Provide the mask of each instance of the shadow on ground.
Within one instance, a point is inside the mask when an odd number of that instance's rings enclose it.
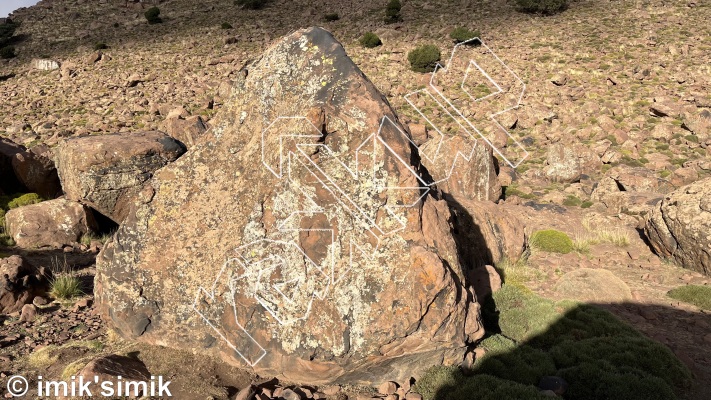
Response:
[[[506,285],[487,304],[484,315],[488,336],[478,345],[487,352],[468,368],[448,367],[435,367],[417,382],[416,389],[427,400],[455,400],[544,399],[549,398],[540,388],[550,389],[566,399],[585,400],[613,399],[618,400],[692,399],[698,400],[711,398],[711,359],[701,337],[696,343],[676,344],[674,350],[644,335],[605,309],[644,308],[644,312],[676,319],[690,325],[709,323],[709,314],[686,312],[663,306],[633,304],[586,304],[565,300],[556,302],[539,297],[522,286]]]

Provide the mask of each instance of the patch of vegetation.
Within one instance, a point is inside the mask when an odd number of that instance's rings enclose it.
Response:
[[[582,222],[583,227],[593,236],[587,239],[592,244],[609,243],[621,247],[629,245],[630,241],[629,235],[624,230],[600,225],[602,224],[593,224],[590,219],[585,218]]]
[[[401,10],[402,6],[400,0],[390,0],[386,7],[385,13],[385,17],[384,21],[387,23],[394,23],[402,21]]]
[[[671,290],[667,294],[670,298],[691,304],[705,310],[711,310],[711,287],[699,285],[686,285]]]
[[[145,17],[149,24],[155,24],[162,23],[162,19],[160,17],[161,10],[157,7],[150,7],[144,14]]]
[[[226,22],[223,22],[221,25],[221,29],[225,30],[232,29],[233,27],[230,23]]]
[[[94,46],[94,50],[101,50],[108,49],[108,45],[106,43],[102,42],[96,42]]]
[[[327,22],[331,22],[339,20],[340,18],[338,13],[329,13],[324,15],[324,20]]]
[[[570,237],[566,233],[552,229],[542,230],[534,232],[531,236],[529,243],[531,247],[536,250],[564,254],[570,253],[573,249],[573,243]]]
[[[408,53],[408,60],[413,71],[423,73],[435,71],[434,70],[438,62],[441,58],[441,53],[438,47],[434,45],[423,45],[414,49]]]
[[[82,290],[80,279],[75,274],[67,262],[66,257],[62,263],[56,258],[52,260],[52,277],[50,281],[50,295],[57,299],[64,300],[70,300],[84,294]]]
[[[699,139],[698,136],[691,134],[688,135],[684,137],[687,141],[694,143],[699,143]]]
[[[582,200],[580,200],[577,196],[573,195],[568,195],[564,201],[563,200],[563,204],[564,206],[573,207],[577,207],[581,205],[582,204]]]
[[[367,48],[373,48],[382,45],[382,41],[381,40],[375,33],[371,32],[366,32],[359,40],[360,45]]]
[[[496,264],[496,268],[500,274],[504,282],[511,284],[524,284],[530,281],[544,278],[545,274],[541,271],[528,265],[527,254],[525,254],[517,260],[511,260],[507,258],[504,258]]]
[[[590,208],[590,207],[595,204],[591,201],[584,201],[580,206],[580,207],[585,209],[586,208]]]
[[[245,9],[250,9],[255,10],[263,8],[267,4],[268,0],[234,0],[234,4],[241,7]]]
[[[608,312],[597,307],[566,300],[557,302],[545,299],[518,285],[506,284],[492,296],[499,319],[500,332],[484,339],[480,344],[486,351],[485,355],[476,361],[471,376],[467,378],[457,367],[436,367],[427,371],[414,387],[415,392],[422,394],[425,400],[443,399],[539,399],[541,395],[535,386],[543,376],[560,376],[570,384],[565,399],[628,399],[632,400],[673,399],[691,384],[691,374],[668,348],[640,334]]]
[[[523,199],[533,199],[536,197],[532,194],[525,193],[519,190],[516,186],[512,185],[508,186],[502,187],[503,194],[503,198],[506,199],[511,196],[515,196],[519,197]]]
[[[665,170],[658,171],[661,178],[665,178],[669,177],[672,173],[671,171],[665,169]]]
[[[1,48],[0,49],[0,58],[5,59],[10,59],[15,57],[16,53],[15,47],[13,46],[6,46]]]
[[[456,43],[460,43],[465,42],[472,39],[480,37],[480,31],[472,31],[464,27],[457,27],[449,34],[450,38],[454,40]],[[482,43],[479,41],[473,41],[468,44],[475,45],[479,45]]]

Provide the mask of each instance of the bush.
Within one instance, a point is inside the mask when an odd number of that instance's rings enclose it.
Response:
[[[52,259],[52,277],[50,281],[50,294],[57,299],[68,300],[82,295],[81,284],[80,279],[76,276],[67,262],[66,259],[62,262],[57,258]]]
[[[359,41],[361,45],[362,46],[368,48],[373,48],[381,45],[382,43],[381,39],[374,33],[372,32],[366,32],[360,39]]]
[[[268,0],[235,0],[234,3],[236,5],[246,9],[250,9],[254,10],[263,8],[266,4]]]
[[[223,22],[221,25],[221,29],[232,29],[233,27],[230,23],[226,22]]]
[[[465,42],[471,39],[480,37],[479,31],[471,31],[464,27],[457,27],[451,32],[449,36],[457,43]],[[482,43],[479,41],[472,41],[471,44],[475,45]]]
[[[570,253],[573,249],[573,243],[570,237],[563,232],[551,229],[549,230],[543,230],[534,232],[531,236],[529,243],[533,249],[549,252],[564,254]]]
[[[0,58],[5,59],[9,59],[15,57],[15,48],[12,46],[7,46],[0,49]]]
[[[339,20],[340,18],[338,14],[339,13],[330,13],[325,15],[324,16],[324,20],[328,22],[331,22]]]
[[[518,5],[521,10],[525,12],[536,13],[540,13],[548,15],[554,14],[562,11],[567,8],[567,0],[516,0]]]
[[[28,193],[26,194],[17,194],[7,202],[7,210],[12,209],[24,206],[38,203],[42,201],[42,198],[38,194],[32,193]]]
[[[402,21],[401,13],[401,4],[399,0],[390,0],[386,7],[385,18],[385,23],[393,23],[397,22]]]
[[[160,9],[157,7],[152,7],[147,10],[144,14],[145,17],[149,24],[155,24],[160,23],[163,21],[162,20],[159,15],[160,15]]]
[[[18,24],[14,23],[11,21],[4,24],[0,24],[0,48],[5,46],[9,43],[17,28]]]
[[[106,43],[100,42],[96,42],[94,46],[94,50],[101,50],[108,49],[108,45]]]
[[[441,58],[441,54],[439,48],[434,45],[423,45],[413,50],[408,53],[408,60],[410,63],[412,70],[416,72],[432,72]]]
[[[698,285],[686,285],[673,289],[666,294],[673,299],[692,304],[702,309],[711,310],[711,287]]]

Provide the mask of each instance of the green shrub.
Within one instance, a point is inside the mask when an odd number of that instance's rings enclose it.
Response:
[[[562,202],[564,206],[572,207],[576,207],[582,205],[582,201],[577,197],[573,195],[568,195],[566,199]]]
[[[14,57],[15,57],[16,53],[15,48],[12,46],[5,46],[7,47],[2,47],[0,50],[0,58],[5,59],[10,59]]]
[[[401,12],[401,4],[399,0],[390,0],[386,7],[385,18],[385,23],[393,23],[397,22],[402,21]]]
[[[566,9],[568,5],[566,0],[516,0],[519,7],[522,11],[532,13],[540,13],[548,15],[554,14],[562,11]]]
[[[226,22],[223,22],[221,25],[221,29],[227,30],[228,29],[232,29],[233,27],[230,23]]]
[[[534,232],[531,236],[529,243],[532,248],[541,251],[558,253],[562,254],[566,254],[571,252],[573,248],[573,244],[571,239],[566,233],[551,229],[549,230],[543,230]]]
[[[52,277],[50,280],[50,295],[57,299],[66,300],[81,296],[83,292],[81,289],[81,282],[67,262],[66,257],[62,263],[57,257],[52,260]]]
[[[470,377],[466,377],[455,367],[437,366],[428,369],[422,377],[415,384],[413,391],[422,395],[425,400],[491,400],[510,399],[543,400],[548,398],[541,394],[536,387],[524,385],[516,382],[485,374],[480,374]]]
[[[7,202],[7,206],[8,210],[24,206],[38,203],[42,201],[42,198],[38,194],[32,193],[25,194],[16,194],[11,200]]]
[[[108,45],[106,43],[102,42],[96,42],[94,46],[94,50],[101,50],[108,49]]]
[[[250,9],[255,10],[263,8],[267,3],[267,0],[235,0],[234,3],[236,5],[246,9]]]
[[[359,43],[364,47],[369,48],[373,48],[381,45],[382,43],[381,39],[374,33],[372,32],[367,32],[359,39]]]
[[[590,208],[594,203],[591,201],[585,201],[579,206],[582,208]]]
[[[698,285],[686,285],[671,290],[667,294],[670,298],[692,304],[702,309],[711,310],[711,287]]]
[[[410,63],[412,70],[416,72],[432,72],[441,58],[441,54],[439,48],[434,45],[425,45],[418,47],[408,53],[408,60]]]
[[[449,34],[450,38],[454,40],[456,43],[460,43],[465,42],[471,39],[480,37],[479,31],[472,31],[464,27],[457,27]],[[472,41],[471,44],[480,44],[480,41]]]
[[[0,48],[2,48],[9,44],[16,30],[19,25],[15,23],[10,20],[4,24],[0,24]]]
[[[531,199],[535,198],[535,195],[525,193],[518,189],[513,185],[509,185],[511,186],[506,186],[502,187],[503,193],[503,198],[506,199],[512,196],[516,196],[521,198],[524,199]]]
[[[328,22],[331,22],[339,20],[340,18],[338,13],[329,13],[325,15],[324,16],[324,20]]]
[[[155,24],[160,23],[163,21],[162,20],[159,15],[160,15],[160,9],[157,7],[150,7],[144,14],[145,17],[149,24]]]

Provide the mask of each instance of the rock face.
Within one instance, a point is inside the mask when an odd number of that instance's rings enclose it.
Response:
[[[6,193],[27,192],[36,193],[45,198],[54,198],[61,194],[61,187],[58,175],[53,161],[46,157],[28,150],[24,147],[4,138],[0,138],[0,173],[2,180],[0,186]]]
[[[327,31],[315,28],[297,31],[269,48],[235,87],[234,94],[214,121],[213,129],[183,157],[157,172],[150,183],[156,192],[130,213],[112,240],[98,257],[95,296],[102,315],[125,337],[219,356],[231,364],[250,367],[261,375],[308,383],[404,381],[436,362],[461,362],[465,346],[483,336],[478,303],[459,262],[449,223],[450,215],[446,202],[432,197],[419,175],[418,154],[383,96],[345,54],[344,49]]]
[[[75,138],[67,140],[58,147],[56,155],[57,166],[64,191],[68,199],[84,202],[119,224],[128,213],[130,207],[146,181],[150,179],[155,171],[180,157],[187,150],[180,143],[160,132],[145,132],[133,134],[116,134]]]
[[[55,247],[78,242],[82,236],[90,231],[95,225],[93,217],[84,206],[76,202],[60,198],[14,209],[7,212],[5,218],[8,232],[18,246],[24,248]]]
[[[681,266],[697,271],[706,275],[711,275],[711,211],[711,177],[681,188],[668,194],[662,201],[655,206],[649,215],[645,227],[645,233],[655,252],[661,256],[674,258]]]
[[[13,256],[0,259],[0,314],[8,314],[22,310],[24,305],[31,303],[35,297],[45,293],[48,283],[48,272],[43,268],[36,268],[19,256]]]

